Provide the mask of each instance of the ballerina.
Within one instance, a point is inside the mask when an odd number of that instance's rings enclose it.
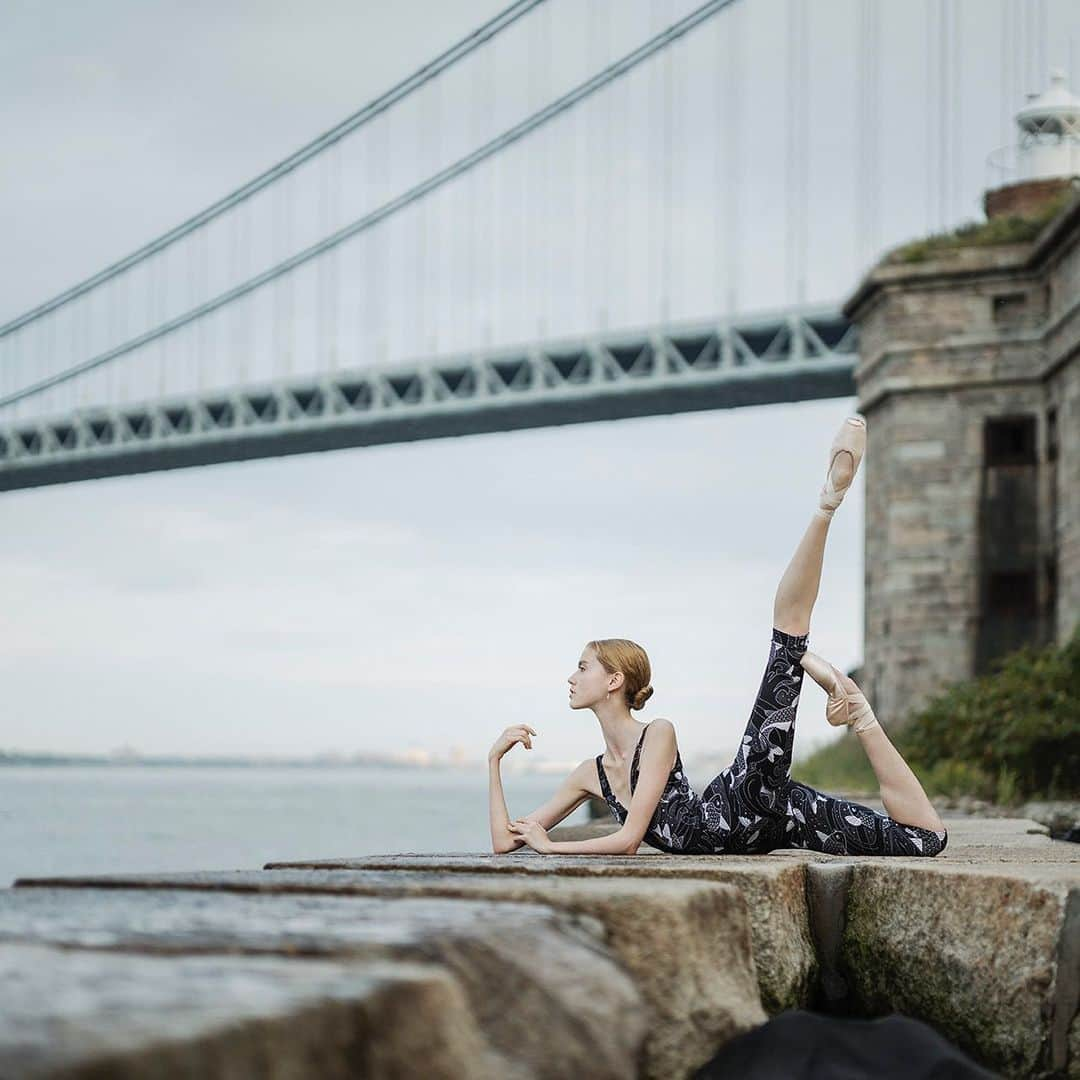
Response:
[[[632,716],[652,695],[650,664],[645,650],[635,642],[620,638],[589,641],[568,681],[570,708],[593,710],[605,739],[606,751],[579,764],[544,805],[522,818],[510,820],[499,775],[501,758],[518,742],[531,749],[534,729],[527,725],[508,726],[489,750],[490,812],[493,851],[503,854],[526,845],[539,853],[635,854],[643,841],[670,854],[760,854],[780,848],[802,848],[836,854],[935,856],[945,849],[949,834],[915,775],[893,745],[857,684],[808,648],[810,614],[817,598],[828,528],[854,478],[866,446],[866,422],[861,416],[848,417],[830,446],[827,474],[814,514],[777,588],[768,661],[736,758],[698,794],[686,779],[672,722],[661,717],[642,725]],[[831,724],[852,726],[878,778],[885,814],[790,779],[796,713],[804,671],[827,691],[826,717]],[[547,832],[591,796],[603,799],[621,828],[609,834],[584,841],[552,841]]]

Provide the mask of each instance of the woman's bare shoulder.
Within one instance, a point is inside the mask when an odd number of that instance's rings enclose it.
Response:
[[[674,725],[668,718],[658,717],[653,719],[649,726],[657,732],[653,737],[654,744],[661,743],[667,744],[669,754],[673,747],[677,756],[679,752],[678,741]]]

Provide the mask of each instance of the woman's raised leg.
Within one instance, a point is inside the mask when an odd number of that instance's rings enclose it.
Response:
[[[791,635],[797,636],[809,633],[811,612],[818,596],[825,546],[831,519],[815,512],[812,517],[796,550],[779,583],[774,601],[773,626]]]
[[[774,626],[771,635],[769,658],[749,719],[733,762],[708,785],[702,794],[708,829],[726,836],[726,850],[733,852],[766,851],[775,846],[783,846],[783,828],[787,820],[787,788],[789,784],[796,714],[804,671],[799,661],[808,646],[808,634],[792,635]]]
[[[851,484],[864,452],[866,437],[866,423],[859,415],[845,419],[830,448],[829,465],[825,483],[819,495],[819,503],[790,562],[779,583],[774,601],[773,626],[795,636],[808,634],[811,613],[818,594],[828,529],[833,515]]]

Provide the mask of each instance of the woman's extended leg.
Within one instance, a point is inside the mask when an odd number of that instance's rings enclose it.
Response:
[[[882,800],[887,813],[903,823],[939,832],[945,827],[917,778],[879,724],[868,701],[855,681],[815,653],[808,651],[801,656],[800,664],[827,692],[826,716],[833,724],[849,724],[862,743],[880,786]]]
[[[944,825],[914,773],[889,739],[887,733],[879,724],[857,734],[878,779],[882,801],[888,814],[902,822],[937,831],[944,830]]]
[[[939,854],[947,845],[948,834],[943,825],[937,831],[898,821],[861,804],[823,793],[793,780],[788,787],[788,821],[785,826],[783,847],[803,848],[834,854],[931,856]]]

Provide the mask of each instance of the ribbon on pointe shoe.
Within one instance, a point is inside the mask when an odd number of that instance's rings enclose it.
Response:
[[[808,651],[800,659],[801,666],[827,692],[826,719],[834,726],[850,726],[857,733],[879,724],[869,703],[861,691],[855,692],[848,691],[843,687],[839,670],[815,653]]]

